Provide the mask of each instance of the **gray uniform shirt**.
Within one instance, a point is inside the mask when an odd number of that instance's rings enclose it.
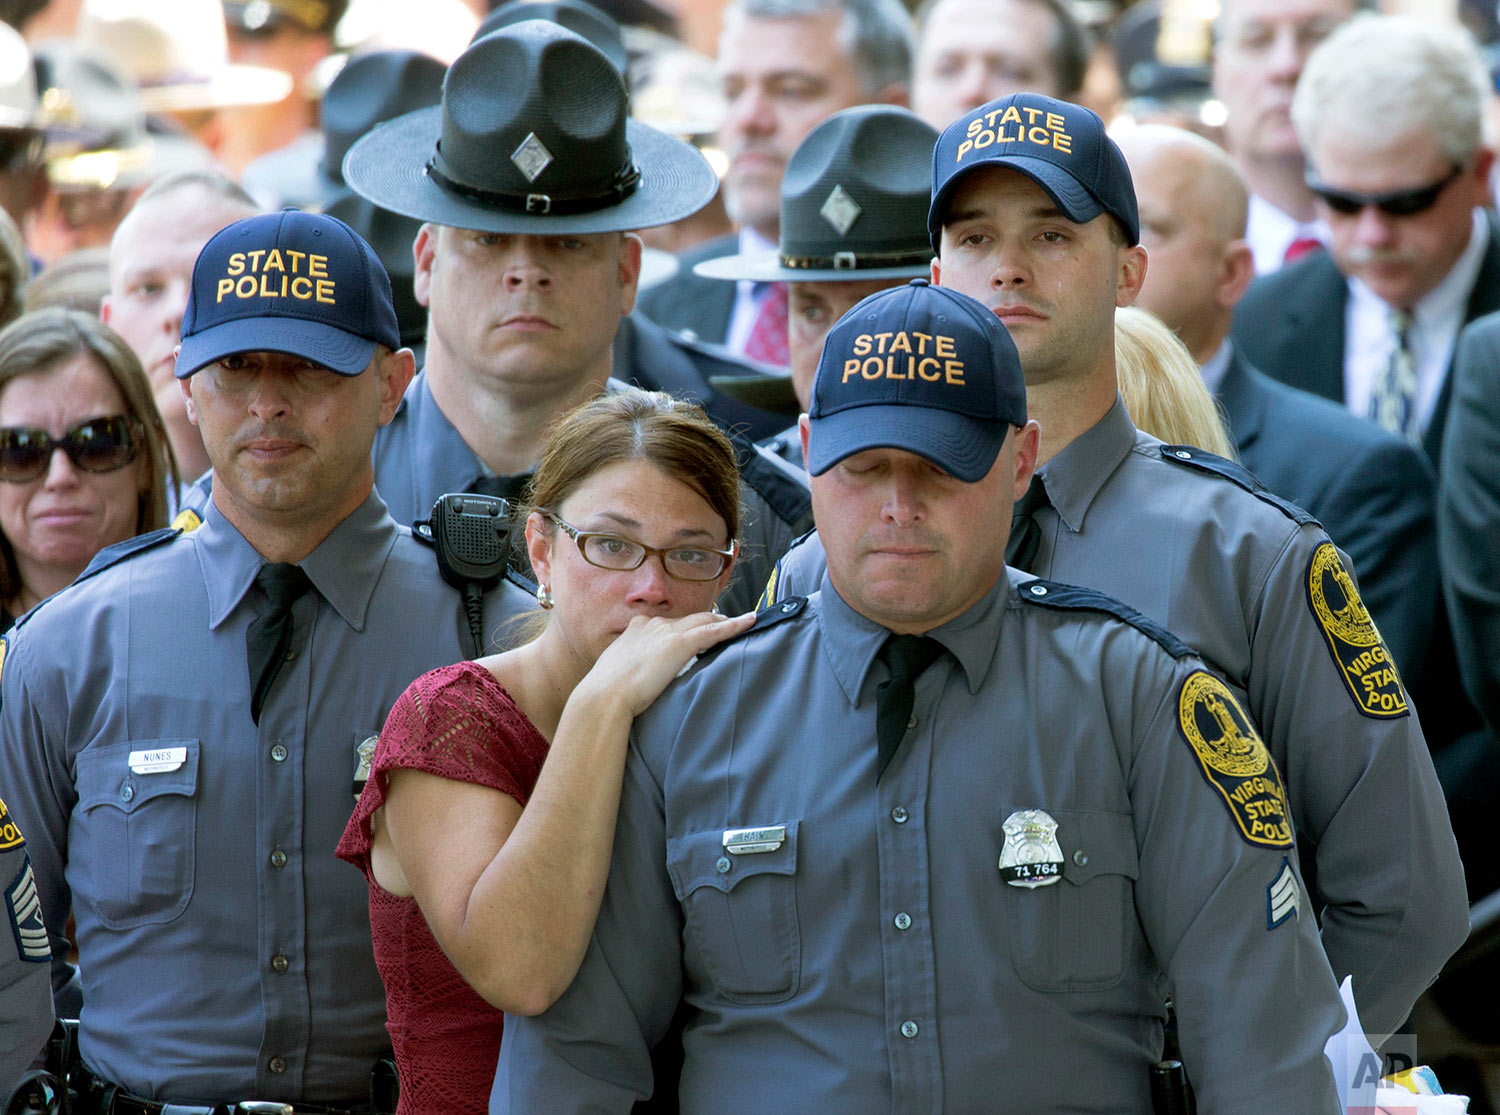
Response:
[[[0,928],[0,1101],[26,1070],[44,1046],[52,1028],[53,1012],[48,966],[49,948],[33,872],[19,824],[0,799],[0,888],[8,921],[8,930]]]
[[[948,652],[918,679],[910,727],[888,770],[876,782],[875,688],[888,675],[875,656],[889,633],[852,610],[825,581],[820,595],[780,605],[789,615],[729,645],[668,690],[634,726],[609,881],[595,934],[579,977],[552,1009],[536,1018],[509,1019],[490,1112],[624,1112],[653,1088],[648,1053],[685,1000],[683,1112],[1149,1111],[1148,1067],[1160,1053],[1164,974],[1175,982],[1183,1038],[1204,1115],[1229,1108],[1333,1113],[1338,1106],[1323,1044],[1345,1018],[1310,909],[1303,903],[1284,814],[1252,844],[1238,827],[1252,813],[1274,816],[1280,788],[1265,750],[1221,681],[1109,614],[1053,610],[1023,602],[1013,573],[962,616],[930,633]],[[1213,693],[1256,777],[1229,786],[1202,764],[1235,749],[1207,711]],[[1008,863],[1045,865],[1042,886],[1016,886]],[[1016,823],[1024,811],[1042,811],[1040,836]],[[1226,792],[1261,801],[1257,809],[1231,808]],[[1179,707],[1201,739],[1190,745]]]
[[[1312,880],[1327,952],[1337,977],[1351,975],[1362,1022],[1371,1033],[1393,1032],[1468,932],[1463,868],[1421,728],[1392,669],[1387,674],[1379,641],[1325,533],[1306,513],[1165,453],[1161,442],[1135,429],[1119,400],[1109,414],[1040,469],[1052,506],[1038,513],[1043,532],[1032,571],[1042,577],[1092,587],[1124,601],[1179,635],[1226,677],[1245,701],[1286,781],[1295,828],[1316,874]],[[809,590],[822,575],[826,559],[815,535],[782,559],[767,590],[772,600]]]
[[[408,523],[427,518],[440,494],[469,490],[488,471],[437,404],[424,372],[412,379],[393,421],[378,431],[374,449],[376,486],[397,522]],[[731,434],[738,454],[741,476],[741,550],[729,585],[719,599],[721,610],[731,615],[751,610],[777,559],[782,555],[793,540],[811,527],[811,509],[805,474],[766,450]]]
[[[441,581],[431,551],[394,523],[374,494],[300,563],[316,588],[296,601],[291,648],[255,725],[250,716],[246,628],[267,603],[253,581],[264,560],[213,507],[199,530],[164,541],[76,583],[35,610],[12,631],[0,676],[0,782],[27,836],[52,945],[55,984],[67,979],[63,927],[71,906],[76,915],[82,990],[81,1054],[93,1071],[145,1097],[219,1102],[249,1097],[347,1103],[366,1096],[372,1061],[388,1048],[384,995],[371,952],[366,880],[333,854],[353,806],[360,744],[377,735],[392,704],[416,675],[469,656],[471,644],[460,595]],[[533,603],[504,581],[486,600],[491,630]]]

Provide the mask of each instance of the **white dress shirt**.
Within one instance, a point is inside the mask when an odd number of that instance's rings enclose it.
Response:
[[[1467,303],[1483,259],[1488,231],[1482,211],[1475,209],[1469,244],[1445,277],[1412,308],[1413,319],[1408,341],[1417,377],[1416,413],[1418,428],[1424,432],[1431,418],[1464,320]],[[1350,412],[1367,418],[1375,379],[1389,363],[1397,341],[1390,320],[1392,308],[1358,278],[1350,278],[1345,323],[1344,398]]]

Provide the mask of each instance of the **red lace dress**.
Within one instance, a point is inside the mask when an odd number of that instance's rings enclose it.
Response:
[[[396,702],[381,733],[368,780],[335,854],[365,871],[370,887],[370,914],[375,958],[386,989],[388,1025],[400,1073],[399,1115],[431,1115],[468,1112],[485,1115],[501,1042],[503,1015],[471,989],[438,946],[415,900],[392,895],[378,885],[370,872],[371,815],[384,804],[385,774],[393,769],[412,769],[500,790],[524,804],[534,786],[548,745],[487,669],[465,662],[431,671],[415,680]]]

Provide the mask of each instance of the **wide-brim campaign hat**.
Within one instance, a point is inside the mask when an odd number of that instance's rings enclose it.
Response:
[[[531,19],[548,20],[576,33],[600,49],[622,75],[628,78],[629,58],[620,25],[612,18],[585,0],[509,0],[492,9],[481,21],[473,36],[474,41],[500,28]]]
[[[342,375],[355,376],[366,370],[379,344],[399,350],[401,338],[388,275],[373,248],[346,224],[330,216],[289,209],[234,221],[209,239],[195,262],[175,369],[177,378],[187,378],[202,368],[237,353],[268,351],[297,356]]]
[[[77,41],[113,58],[139,84],[142,109],[148,112],[170,112],[276,103],[290,95],[294,82],[289,74],[267,67],[230,63],[224,13],[218,0],[85,0],[78,14]]]
[[[419,109],[439,105],[446,65],[421,51],[381,50],[355,56],[344,65],[326,89],[320,103],[320,134],[303,138],[254,160],[242,175],[247,188],[301,208],[325,208],[347,188],[341,171],[344,157],[356,141],[378,124]]]
[[[914,278],[929,275],[932,253],[927,233],[932,152],[939,132],[910,111],[892,105],[866,105],[837,112],[816,126],[792,154],[782,180],[778,250],[739,254],[702,261],[693,270],[706,277],[730,280],[846,281]]]
[[[544,235],[617,232],[669,223],[690,215],[711,201],[719,183],[707,160],[689,144],[629,119],[625,82],[603,53],[579,36],[549,21],[528,20],[498,29],[474,42],[447,70],[441,107],[415,111],[378,127],[354,145],[344,162],[344,178],[357,192],[384,207],[420,220],[472,230]]]
[[[1122,152],[1106,133],[1102,119],[1088,108],[1033,93],[1018,93],[995,100],[964,115],[944,129],[932,154],[932,201],[927,224],[933,252],[939,251],[942,229],[954,193],[972,172],[989,167],[1009,167],[1033,180],[1069,220],[1082,225],[1107,212],[1117,220],[1131,246],[1139,242],[1139,218],[1133,182]]]

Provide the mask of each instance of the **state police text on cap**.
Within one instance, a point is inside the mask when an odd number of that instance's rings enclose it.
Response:
[[[1018,355],[1006,327],[986,306],[967,295],[917,279],[905,286],[887,289],[868,296],[841,318],[827,336],[814,382],[810,408],[809,473],[817,476],[850,455],[874,448],[896,448],[923,456],[963,482],[977,482],[991,471],[1009,429],[1026,424],[1025,386]]]
[[[1099,116],[1085,107],[1031,93],[1019,93],[989,103],[961,117],[942,132],[933,151],[931,203],[928,216],[928,230],[932,248],[940,254],[941,233],[954,192],[971,172],[987,167],[1007,167],[1027,176],[1037,184],[1069,220],[1083,225],[1105,212],[1118,221],[1129,245],[1139,242],[1139,220],[1133,182],[1122,153],[1109,137]]]
[[[175,372],[181,379],[232,354],[257,351],[278,352],[296,356],[344,375],[358,375],[369,365],[378,344],[399,350],[401,343],[388,275],[372,248],[354,230],[334,217],[291,210],[237,220],[210,238],[195,263],[188,304],[182,323],[182,341]]]

